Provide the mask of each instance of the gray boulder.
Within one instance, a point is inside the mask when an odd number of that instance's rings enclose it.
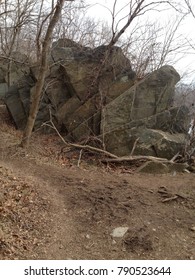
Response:
[[[30,90],[31,88],[34,84],[34,80],[29,76],[22,76],[15,84],[10,87],[9,88],[5,95],[5,103],[9,112],[12,117],[15,124],[18,129],[24,129],[24,128],[26,124],[29,111],[30,101]]]
[[[145,163],[137,169],[137,172],[142,173],[159,174],[174,173],[178,173],[185,172],[186,168],[188,168],[188,165],[185,163],[167,163],[150,161]]]
[[[107,84],[111,84],[111,83],[122,75],[128,77],[128,80],[133,80],[136,74],[132,70],[130,62],[128,58],[126,58],[119,47],[112,47],[108,55],[105,59],[105,54],[107,50],[107,46],[100,46],[94,49],[87,48],[67,39],[56,41],[53,45],[51,56],[51,62],[57,64],[61,65],[61,70],[64,76],[64,81],[67,87],[73,91],[73,95],[77,95],[80,100],[84,101],[91,97],[99,91],[98,87],[102,82],[106,80]],[[102,68],[102,63],[104,59],[106,60]]]
[[[106,106],[103,110],[104,121],[102,121],[102,125],[104,128],[104,133],[114,130],[129,123],[134,120],[143,119],[159,113],[169,108],[174,95],[174,90],[175,84],[180,80],[179,74],[175,71],[173,67],[169,66],[163,66],[163,67],[155,71],[149,75],[144,79],[136,84],[116,98]]]
[[[26,112],[22,102],[21,102],[19,93],[18,88],[16,85],[14,85],[10,87],[6,94],[6,98],[5,101],[7,108],[9,112],[12,117],[15,124],[18,129],[24,129],[26,124],[27,118]]]
[[[54,43],[51,56],[56,65],[60,62],[60,70],[62,74],[65,87],[68,91],[70,98],[61,106],[57,109],[55,115],[63,130],[76,141],[78,141],[94,132],[100,131],[100,119],[96,116],[100,116],[102,107],[121,94],[126,90],[133,85],[135,74],[131,68],[130,61],[125,57],[120,48],[116,47],[113,47],[109,56],[107,57],[106,62],[103,67],[101,65],[108,47],[103,46],[93,49],[83,47],[75,42],[71,43],[71,40],[61,40],[58,42]]]
[[[107,57],[107,46],[100,46],[94,49],[84,47],[79,44],[68,39],[61,39],[52,44],[51,55],[48,62],[50,66],[47,72],[44,89],[39,111],[35,123],[35,127],[38,127],[49,118],[49,108],[52,112],[53,118],[55,119],[58,129],[72,136],[76,141],[84,137],[94,131],[100,131],[100,117],[102,107],[131,87],[134,81],[135,73],[132,71],[129,59],[125,57],[120,48],[116,47],[111,48]],[[12,81],[15,87],[9,90],[5,98],[7,106],[16,124],[17,128],[23,128],[26,121],[29,110],[31,90],[37,80],[39,72],[39,65],[34,65],[26,70],[25,56],[17,54],[17,60],[23,63],[24,65],[13,64],[11,70]],[[0,62],[0,79],[4,84],[6,80],[3,76],[2,78],[4,63],[6,67],[9,60],[3,60],[2,66]],[[30,83],[30,87],[25,81],[32,78],[35,83]],[[102,67],[102,61],[106,56],[105,64]],[[83,127],[86,127],[85,132],[83,135]]]
[[[137,142],[134,152],[135,155],[142,155],[153,156],[170,159],[176,154],[184,147],[185,139],[185,134],[179,133],[173,134],[159,130],[150,129],[139,127],[141,128],[135,128],[120,130],[113,131],[112,134],[105,135],[104,137],[107,150],[119,156],[129,156],[136,140]]]
[[[107,150],[117,155],[121,156],[130,155],[136,139],[138,139],[134,152],[136,155],[148,155],[167,158],[171,158],[179,151],[183,148],[186,133],[189,122],[189,111],[185,106],[177,107],[171,107],[172,100],[173,100],[175,84],[179,81],[179,74],[170,66],[163,66],[163,67],[155,71],[123,93],[107,105],[105,107],[102,111],[101,128],[101,136],[105,143]]]
[[[0,84],[0,100],[4,100],[6,93],[8,89],[8,87],[7,83],[3,82],[1,83]]]

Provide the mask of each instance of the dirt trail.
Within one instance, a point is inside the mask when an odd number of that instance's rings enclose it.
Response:
[[[82,160],[79,169],[76,165],[79,155],[68,157],[64,155],[59,158],[60,146],[57,137],[49,136],[43,136],[35,134],[30,150],[26,153],[16,147],[20,140],[20,134],[8,126],[2,126],[0,144],[0,259],[7,259],[195,259],[195,174],[143,175],[132,172],[132,166],[120,167],[108,167],[100,166]],[[112,230],[118,227],[128,227],[126,234],[120,238],[111,237]]]
[[[48,231],[45,237],[47,239],[44,247],[40,253],[39,259],[66,259],[71,258],[69,251],[62,251],[63,248],[69,248],[69,244],[71,241],[73,229],[72,220],[68,217],[67,212],[63,198],[59,193],[60,181],[62,181],[57,179],[58,173],[55,167],[51,167],[44,165],[41,166],[30,161],[20,161],[11,159],[13,161],[5,163],[4,161],[4,166],[9,169],[14,170],[14,176],[21,178],[23,178],[25,173],[25,180],[35,187],[38,193],[48,204],[48,209],[49,213],[46,217],[45,223],[49,222],[49,226]]]

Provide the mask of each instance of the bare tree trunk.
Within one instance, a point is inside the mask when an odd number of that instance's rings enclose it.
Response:
[[[43,43],[42,53],[41,57],[39,73],[37,82],[36,83],[32,96],[30,110],[29,115],[21,143],[21,146],[25,148],[28,147],[30,138],[31,136],[35,121],[38,112],[40,100],[41,96],[48,65],[48,55],[51,42],[51,38],[53,33],[53,31],[60,17],[61,12],[64,4],[66,0],[58,0],[54,9],[53,15],[51,18]]]

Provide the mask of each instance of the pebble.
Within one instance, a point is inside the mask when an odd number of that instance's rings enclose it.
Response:
[[[192,226],[190,229],[191,231],[195,231],[195,226]]]
[[[114,237],[122,238],[128,230],[130,228],[126,227],[118,227],[116,228],[112,231],[111,236]]]

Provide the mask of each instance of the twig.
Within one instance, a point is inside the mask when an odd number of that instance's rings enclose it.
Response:
[[[178,153],[174,155],[172,159],[169,161],[173,163],[178,156],[179,156],[180,152],[178,152]]]
[[[189,197],[183,194],[177,194],[179,193],[175,194],[176,195],[181,198],[186,199]]]
[[[133,145],[133,147],[131,151],[130,156],[132,156],[136,147],[137,143],[138,142],[140,138],[138,137],[135,141]]]
[[[81,148],[79,155],[79,157],[77,165],[79,168],[80,164],[83,150]]]
[[[178,195],[176,195],[171,197],[170,197],[163,200],[162,199],[163,204],[164,202],[168,202],[174,200],[176,200],[178,197]]]

